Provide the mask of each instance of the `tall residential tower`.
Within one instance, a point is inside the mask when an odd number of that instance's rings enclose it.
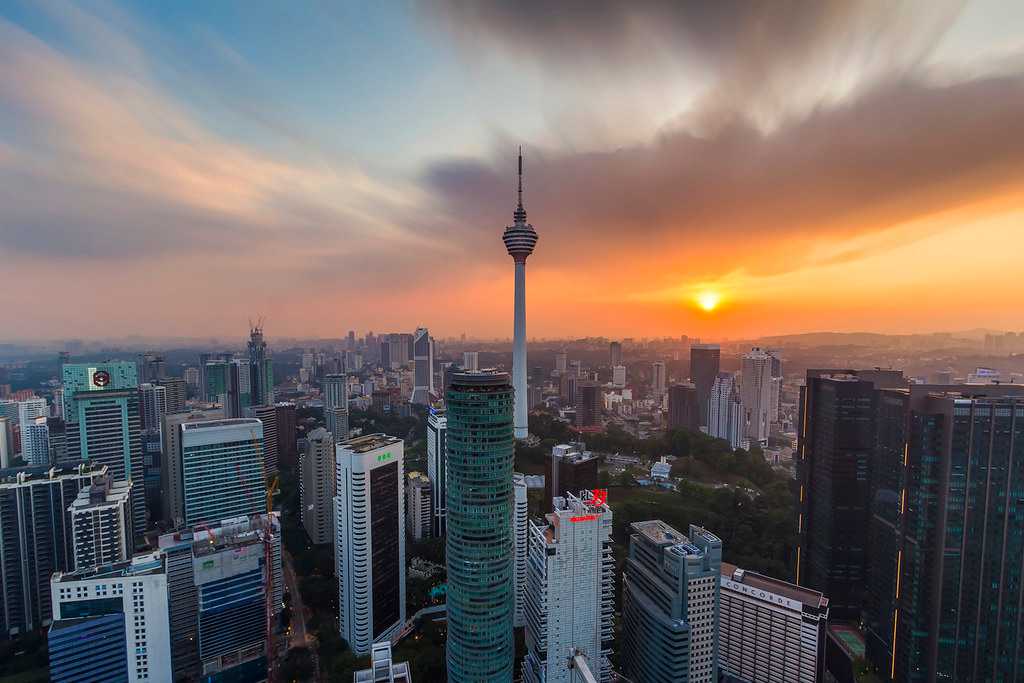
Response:
[[[527,214],[522,203],[522,155],[520,147],[518,162],[518,200],[514,215],[514,224],[505,228],[503,240],[509,254],[513,257],[515,266],[514,307],[513,384],[515,396],[514,402],[514,437],[519,440],[528,437],[526,330],[525,267],[527,258],[533,253],[538,237],[532,225],[527,222]]]

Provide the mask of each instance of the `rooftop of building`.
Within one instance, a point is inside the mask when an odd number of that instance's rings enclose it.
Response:
[[[19,485],[42,482],[67,477],[81,477],[86,476],[95,477],[106,473],[106,466],[99,466],[83,463],[73,466],[56,467],[44,466],[28,466],[0,469],[0,486],[7,485]]]
[[[159,574],[163,573],[164,569],[163,555],[158,551],[152,553],[137,555],[130,560],[67,573],[56,572],[52,578],[52,583],[60,583],[87,580],[120,578],[131,576],[141,576]]]
[[[360,436],[348,439],[339,443],[339,446],[357,454],[365,453],[376,449],[401,443],[402,439],[381,433]]]
[[[429,478],[424,473],[417,471],[411,471],[406,474],[408,482],[412,485],[430,485]]]
[[[105,477],[95,477],[90,485],[84,487],[80,490],[76,499],[72,502],[71,507],[74,511],[82,511],[94,508],[120,504],[129,499],[132,487],[132,482],[123,480],[113,481]]]
[[[725,562],[721,562],[721,575],[726,578],[749,587],[783,596],[813,608],[825,608],[828,604],[828,598],[819,592],[778,579],[766,576],[747,570],[741,569],[735,565]]]
[[[451,384],[474,387],[491,387],[507,385],[511,383],[510,375],[506,372],[495,369],[484,369],[475,372],[469,371],[463,371],[452,374]]]
[[[208,554],[232,545],[245,544],[261,540],[255,533],[261,530],[260,523],[268,517],[276,519],[280,516],[278,512],[272,512],[267,515],[240,516],[194,527],[181,529],[160,535],[158,541],[158,547],[162,549],[184,544],[192,544],[196,550],[196,554]],[[257,531],[252,531],[255,520]],[[275,524],[275,520],[270,520],[271,525]]]
[[[692,542],[689,537],[661,520],[649,520],[630,524],[633,531],[644,537],[654,544],[682,555],[701,555],[705,552]],[[700,529],[701,533],[706,534],[710,539],[722,543],[714,535],[704,529]]]
[[[573,464],[577,464],[597,459],[597,455],[590,451],[585,450],[583,444],[579,443],[572,443],[570,444],[558,444],[552,448],[552,456],[556,457]]]
[[[260,420],[255,418],[227,418],[223,419],[203,420],[182,423],[186,431],[195,431],[197,430],[262,424]]]

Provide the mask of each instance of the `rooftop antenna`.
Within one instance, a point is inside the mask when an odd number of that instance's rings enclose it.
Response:
[[[527,215],[523,203],[522,195],[523,191],[523,165],[522,146],[519,144],[518,163],[518,177],[517,206],[514,215],[516,225],[525,225]]]

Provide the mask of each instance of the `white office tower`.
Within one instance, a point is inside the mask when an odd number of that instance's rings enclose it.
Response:
[[[406,515],[407,529],[412,539],[418,542],[430,537],[432,526],[432,511],[430,485],[429,479],[420,472],[414,471],[407,474],[405,492],[406,498]]]
[[[667,376],[665,362],[657,361],[652,364],[652,393],[654,397],[659,399],[665,395],[667,384]]]
[[[48,429],[45,418],[49,415],[46,398],[34,397],[18,403],[18,417],[21,435],[22,459],[29,465],[45,465],[49,463],[49,446]]]
[[[751,442],[766,445],[769,434],[772,399],[772,369],[773,357],[762,349],[755,346],[749,353],[743,355],[741,363],[742,376],[740,397],[746,412],[746,435]]]
[[[414,334],[413,339],[414,369],[414,387],[411,399],[412,404],[429,405],[435,393],[433,368],[434,362],[434,342],[426,328],[418,328]]]
[[[133,540],[130,497],[133,481],[113,481],[104,476],[95,478],[90,485],[82,489],[69,508],[73,532],[74,569],[78,572],[93,567],[127,561],[132,556]]]
[[[554,510],[545,516],[546,523],[530,523],[528,576],[526,610],[526,655],[523,666],[524,681],[528,683],[576,683],[570,661],[577,654],[583,654],[597,681],[610,681],[611,671],[608,660],[613,637],[614,591],[615,564],[611,549],[612,512],[605,503],[591,504],[591,492],[582,492],[580,497],[570,494],[554,498]]]
[[[819,683],[818,672],[824,670],[825,631],[828,619],[828,600],[820,592],[745,570],[724,562],[721,566],[720,589],[719,664],[723,673],[751,683],[771,683],[780,682]]]
[[[321,381],[321,397],[323,402],[325,423],[328,431],[334,435],[336,441],[342,441],[348,438],[348,413],[347,376],[343,374],[330,374],[323,377]],[[344,424],[339,424],[339,418],[343,412]]]
[[[626,367],[623,365],[617,365],[612,367],[612,383],[617,388],[624,388],[626,385]]]
[[[464,351],[462,365],[464,371],[473,372],[479,371],[479,352],[475,351]]]
[[[446,535],[446,445],[447,421],[445,409],[430,407],[426,428],[427,436],[427,475],[431,485],[431,499],[433,511],[432,522],[432,536],[440,538]]]
[[[336,474],[335,445],[333,437],[330,432],[323,428],[316,428],[307,436],[300,464],[300,504],[302,524],[313,544],[325,544],[332,543],[334,538],[333,519]]]
[[[167,577],[164,556],[159,552],[137,556],[130,561],[71,573],[55,573],[50,581],[54,620],[48,636],[50,680],[54,683],[80,683],[84,681],[125,681],[129,683],[145,683],[172,680]]]
[[[567,372],[568,368],[568,364],[567,353],[563,352],[558,352],[555,356],[555,372],[559,374],[563,374]]]
[[[515,602],[513,627],[522,627],[525,623],[525,595],[527,588],[528,532],[529,523],[528,518],[528,510],[527,487],[524,474],[518,473],[513,473],[514,504],[513,509],[514,559],[514,592]]]
[[[527,258],[532,254],[538,239],[537,233],[531,224],[527,223],[527,215],[522,200],[522,180],[523,160],[520,148],[518,163],[519,171],[518,202],[514,214],[514,224],[506,227],[503,234],[503,241],[509,254],[514,260],[514,322],[513,349],[514,427],[514,438],[525,439],[528,435],[527,359],[526,340],[526,284],[525,267]]]
[[[336,495],[334,499],[336,574],[338,580],[340,633],[358,657],[369,653],[372,643],[391,636],[406,620],[405,579],[406,575],[403,482],[404,476],[404,442],[400,439],[380,433],[349,439],[336,446]]]
[[[727,440],[733,449],[740,448],[746,448],[749,443],[745,435],[745,413],[735,376],[730,373],[719,373],[712,384],[708,410],[708,434],[713,437]]]
[[[49,429],[46,416],[39,416],[20,422],[22,445],[22,456],[28,466],[46,466],[50,464],[49,447]]]

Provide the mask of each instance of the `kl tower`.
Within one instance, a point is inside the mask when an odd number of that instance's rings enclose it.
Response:
[[[536,231],[528,222],[522,199],[522,179],[523,165],[522,150],[520,145],[518,160],[518,200],[514,215],[513,225],[506,227],[503,234],[503,240],[509,254],[514,259],[514,334],[513,357],[514,417],[514,438],[525,439],[528,435],[526,328],[525,269],[527,257],[531,255],[538,239]]]

